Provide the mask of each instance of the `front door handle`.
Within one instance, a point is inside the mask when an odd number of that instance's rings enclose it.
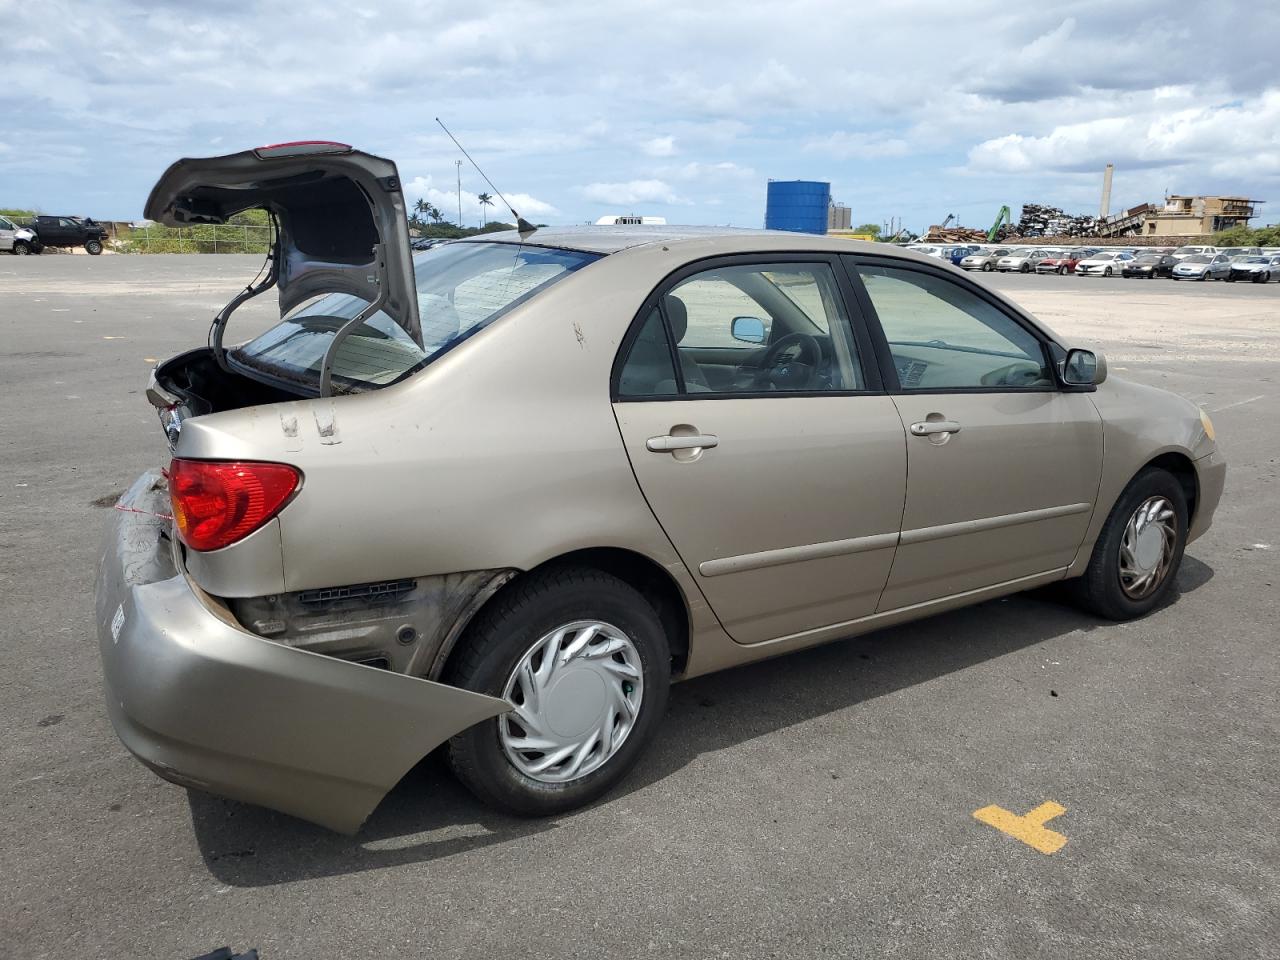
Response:
[[[668,453],[676,451],[712,448],[718,446],[718,437],[711,435],[685,435],[679,436],[665,435],[649,438],[646,442],[646,447],[650,452],[661,453]]]
[[[952,434],[960,432],[961,424],[957,422],[948,420],[940,420],[936,421],[927,421],[912,423],[909,431],[915,436],[928,436],[940,434]]]

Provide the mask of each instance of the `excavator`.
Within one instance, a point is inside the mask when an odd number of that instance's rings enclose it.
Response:
[[[986,237],[987,243],[994,243],[998,241],[1002,224],[1011,226],[1011,213],[1010,209],[1007,205],[1003,205],[1000,209],[996,219]]]

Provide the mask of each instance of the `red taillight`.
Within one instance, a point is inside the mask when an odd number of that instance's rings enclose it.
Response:
[[[298,487],[302,475],[294,467],[278,463],[186,460],[175,458],[170,464],[169,483],[173,515],[179,536],[188,547],[202,551],[216,550],[236,542],[261,527],[283,507]]]
[[[338,154],[348,153],[352,151],[351,145],[338,142],[314,140],[305,140],[273,144],[254,148],[254,153],[261,159],[304,156],[309,155]]]

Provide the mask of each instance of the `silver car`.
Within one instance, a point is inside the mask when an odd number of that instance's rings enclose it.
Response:
[[[1014,271],[1024,273],[1034,272],[1040,261],[1051,255],[1044,250],[1036,248],[1019,248],[1006,252],[996,260],[996,269],[1002,272],[1010,272]]]
[[[1184,257],[1173,267],[1172,278],[1176,280],[1222,280],[1228,278],[1231,267],[1231,258],[1223,254],[1197,254]]]
[[[145,471],[114,511],[98,578],[97,622],[107,710],[123,744],[161,777],[353,832],[412,765],[443,743],[455,774],[482,800],[518,814],[550,815],[594,800],[621,780],[659,729],[670,683],[1070,578],[1087,609],[1123,621],[1167,601],[1186,545],[1208,530],[1226,474],[1208,416],[1179,396],[1109,377],[1104,357],[1058,336],[1015,304],[938,261],[895,247],[794,233],[658,226],[533,229],[464,239],[412,256],[396,166],[340,144],[303,143],[175,163],[153,189],[145,214],[160,223],[221,222],[249,207],[270,209],[279,228],[264,278],[235,296],[215,319],[209,341],[158,365],[147,391],[172,450],[166,468]],[[235,347],[223,335],[237,306],[274,288],[281,322]]]
[[[0,252],[7,252],[18,255],[23,255],[38,252],[39,246],[35,233],[28,227],[18,225],[6,216],[0,215]]]
[[[997,261],[1006,253],[1002,249],[996,248],[976,251],[962,258],[958,266],[965,270],[980,270],[984,272],[990,272],[995,270]]]

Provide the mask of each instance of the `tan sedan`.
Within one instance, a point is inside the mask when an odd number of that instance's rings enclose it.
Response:
[[[166,223],[218,222],[249,206],[271,210],[280,237],[262,279],[233,299],[215,321],[209,343],[158,365],[148,392],[173,447],[168,470],[144,473],[116,511],[100,574],[97,612],[109,714],[125,746],[163,777],[353,832],[416,761],[444,742],[454,771],[482,800],[522,814],[549,814],[593,801],[621,779],[659,728],[670,683],[1072,577],[1086,607],[1115,620],[1141,616],[1168,597],[1186,544],[1208,529],[1225,475],[1208,419],[1189,401],[1108,376],[1103,357],[1065,342],[1012,303],[946,264],[896,248],[798,234],[673,227],[539,228],[445,244],[411,258],[396,167],[338,144],[302,144],[175,164],[153,190],[146,215]],[[280,297],[281,323],[237,347],[222,336],[236,305],[271,288]]]

